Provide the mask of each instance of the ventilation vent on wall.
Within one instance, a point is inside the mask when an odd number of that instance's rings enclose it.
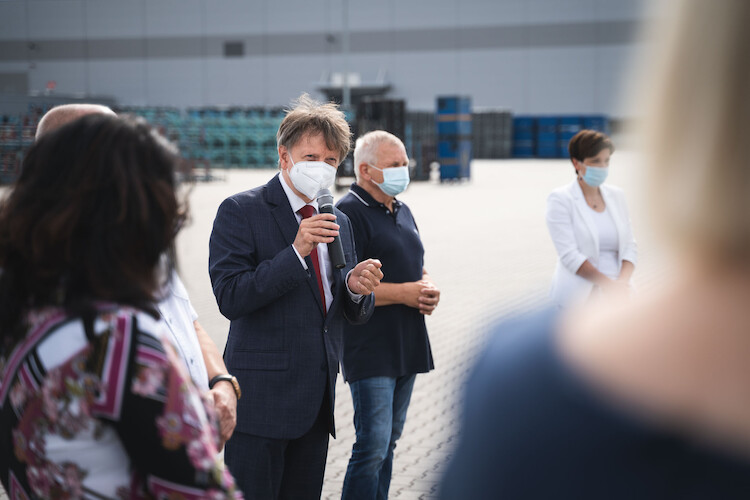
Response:
[[[244,42],[237,41],[224,42],[224,57],[244,57]]]

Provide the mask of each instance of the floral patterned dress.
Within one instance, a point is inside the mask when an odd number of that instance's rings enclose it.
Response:
[[[148,498],[179,499],[242,497],[235,489],[233,479],[217,456],[218,430],[213,412],[193,385],[173,350],[163,342],[162,324],[143,312],[110,304],[99,304],[91,318],[71,315],[58,308],[39,309],[27,315],[27,333],[23,341],[0,354],[0,479],[11,499],[42,498],[83,498],[100,499]]]

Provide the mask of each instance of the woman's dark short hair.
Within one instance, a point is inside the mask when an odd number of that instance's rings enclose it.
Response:
[[[184,210],[175,193],[176,184],[174,172],[178,157],[174,148],[142,120],[101,115],[88,115],[41,137],[29,150],[23,162],[21,174],[9,194],[0,204],[0,326],[6,333],[19,324],[23,311],[31,307],[58,305],[70,308],[100,300],[132,305],[155,313],[153,305],[162,286],[157,269],[164,255],[168,255],[167,266],[171,272],[174,238],[184,218]]]
[[[615,149],[611,140],[606,134],[593,130],[585,129],[578,132],[569,142],[568,149],[571,160],[575,160],[582,161],[586,158],[591,158],[597,156],[604,148],[609,149],[610,153],[614,153]]]

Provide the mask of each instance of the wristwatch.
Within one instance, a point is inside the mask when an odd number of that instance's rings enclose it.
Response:
[[[241,397],[241,389],[237,379],[235,376],[228,374],[220,374],[212,378],[209,382],[209,389],[212,389],[215,385],[217,383],[221,381],[226,381],[231,383],[235,392],[238,401]]]

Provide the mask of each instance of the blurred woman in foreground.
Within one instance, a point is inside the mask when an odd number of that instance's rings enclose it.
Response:
[[[750,132],[750,60],[746,57],[750,41],[750,2],[743,0],[680,0],[678,13],[668,13],[659,25],[666,38],[649,82],[654,98],[643,105],[650,114],[646,137],[654,142],[647,155],[656,221],[674,247],[675,277],[656,290],[628,301],[597,302],[561,317],[554,311],[503,324],[468,384],[461,439],[442,486],[442,498],[703,499],[750,499],[750,192],[750,158],[747,145]]]
[[[218,429],[172,349],[165,348],[154,297],[171,269],[158,270],[161,255],[171,255],[174,238],[184,216],[175,194],[174,168],[177,158],[163,140],[142,123],[104,115],[89,115],[44,136],[28,151],[20,177],[0,207],[0,369],[0,480],[11,498],[59,498],[224,497],[233,495],[233,481],[217,459]]]

